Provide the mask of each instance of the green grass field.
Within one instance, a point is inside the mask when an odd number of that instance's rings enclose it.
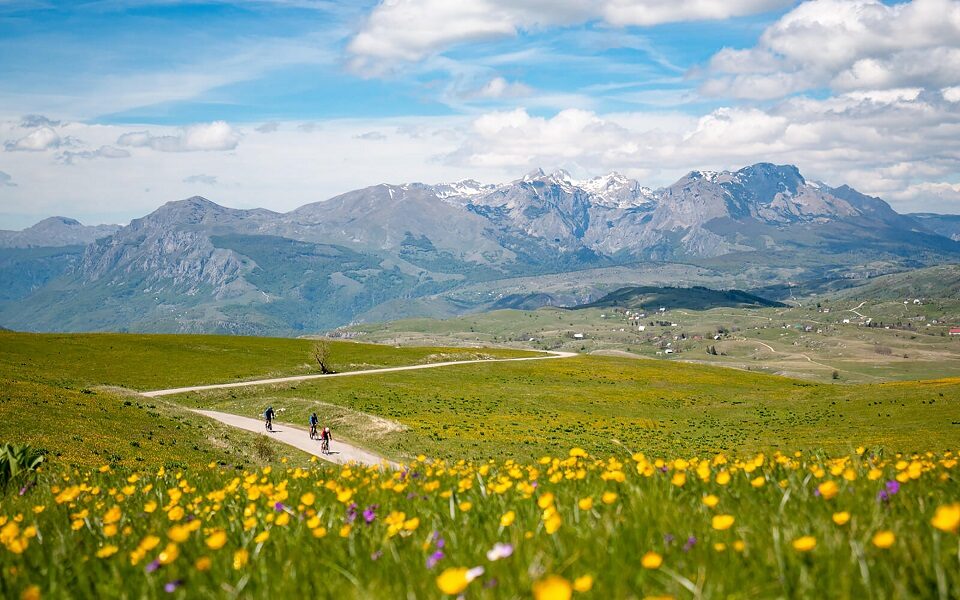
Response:
[[[130,391],[318,372],[309,364],[312,341],[306,340],[212,336],[103,334],[29,334],[0,331],[0,441],[31,444],[48,451],[56,462],[89,466],[107,464],[134,466],[180,465],[197,466],[213,461],[232,464],[267,463],[279,456],[281,447],[258,436],[227,428],[162,399],[145,399]],[[485,350],[430,348],[409,349],[344,342],[330,342],[333,369],[342,371],[490,356],[522,356],[530,354],[511,350]],[[307,457],[293,450],[283,450],[300,461]]]
[[[950,326],[960,324],[960,300],[930,300],[918,305],[895,300],[869,301],[823,298],[818,309],[817,299],[804,299],[803,307],[751,309],[719,308],[702,311],[678,309],[655,315],[656,307],[649,307],[645,317],[635,322],[622,312],[607,308],[572,310],[546,308],[533,311],[503,310],[442,320],[412,319],[351,327],[363,340],[408,345],[494,344],[542,349],[559,349],[583,352],[624,351],[644,357],[675,361],[692,361],[819,381],[843,383],[870,383],[960,376],[960,339],[946,335]],[[863,327],[868,318],[874,324],[885,323],[883,327]],[[718,354],[707,353],[712,346]]]
[[[843,452],[860,445],[907,451],[960,448],[960,379],[851,386],[820,384],[743,371],[675,362],[584,355],[572,359],[479,365],[272,386],[185,394],[172,398],[190,407],[209,408],[251,416],[268,404],[287,409],[283,419],[302,424],[314,409],[335,431],[397,459],[422,454],[449,459],[530,458],[576,445],[600,454],[629,451],[677,454],[717,451],[740,453],[781,448],[800,449],[819,448]]]

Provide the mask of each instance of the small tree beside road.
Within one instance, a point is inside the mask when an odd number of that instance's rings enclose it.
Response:
[[[318,366],[323,374],[331,374],[335,372],[330,367],[330,343],[326,340],[317,340],[314,344],[312,350],[312,355]]]

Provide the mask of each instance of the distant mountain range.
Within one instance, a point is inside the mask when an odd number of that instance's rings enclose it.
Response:
[[[796,167],[761,163],[733,172],[693,171],[669,187],[653,190],[616,173],[582,182],[563,171],[548,174],[538,170],[503,185],[483,185],[471,180],[448,184],[376,185],[286,212],[229,209],[199,197],[169,203],[124,227],[85,227],[70,219],[52,218],[22,232],[0,232],[0,324],[18,330],[117,330],[297,334],[325,330],[354,321],[415,316],[443,316],[500,305],[581,304],[629,284],[754,289],[796,282],[855,278],[960,260],[960,248],[948,215],[899,215],[884,201],[844,186],[835,188],[805,180]]]

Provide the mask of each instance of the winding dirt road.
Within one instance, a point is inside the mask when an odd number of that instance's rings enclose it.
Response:
[[[453,361],[365,370],[352,371],[330,374],[318,374],[284,377],[218,384],[185,387],[141,392],[140,395],[147,397],[157,397],[199,391],[234,388],[332,378],[367,375],[443,367],[472,364],[547,360],[574,357],[576,353],[569,352],[545,351],[546,356],[538,356],[519,358],[495,359],[478,359],[459,361]]]
[[[211,418],[229,426],[257,433],[263,433],[280,442],[292,446],[326,461],[338,464],[353,462],[368,465],[383,465],[393,468],[399,468],[398,464],[390,461],[370,451],[335,440],[331,444],[331,454],[323,454],[320,450],[320,442],[309,438],[307,431],[283,424],[276,424],[272,433],[264,432],[263,420],[216,411],[193,409],[195,413]],[[544,356],[503,359],[481,359],[444,362],[327,374],[303,375],[219,384],[195,386],[140,392],[143,397],[157,397],[199,391],[245,387],[340,377],[368,375],[472,364],[560,359],[574,357],[576,353],[568,352],[546,351]]]

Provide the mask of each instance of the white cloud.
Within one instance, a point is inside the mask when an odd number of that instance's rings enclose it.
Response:
[[[708,67],[709,77],[700,90],[707,95],[755,99],[782,97],[798,91],[826,87],[839,91],[884,89],[910,87],[939,88],[960,82],[960,3],[956,0],[917,0],[889,5],[876,0],[812,0],[801,4],[766,29],[755,47],[746,49],[723,49],[713,56]]]
[[[216,185],[218,178],[214,176],[203,174],[196,174],[184,178],[182,183],[193,184]]]
[[[130,156],[130,152],[124,149],[108,145],[104,145],[95,150],[65,151],[59,154],[57,159],[66,164],[74,164],[78,160],[91,160],[99,158],[115,159],[120,158],[126,158]]]
[[[50,127],[40,127],[25,136],[13,141],[8,141],[5,145],[6,151],[23,151],[38,152],[59,147],[63,141],[58,133]]]
[[[517,98],[529,95],[532,91],[531,87],[519,82],[509,82],[502,77],[495,77],[490,80],[474,93],[470,94],[471,97],[485,99]]]
[[[673,22],[720,19],[766,11],[788,5],[790,0],[629,0],[529,0],[522,2],[511,0],[384,0],[370,14],[360,30],[346,47],[355,69],[374,74],[387,70],[397,63],[419,61],[432,54],[461,43],[516,35],[519,31],[559,25],[568,25],[598,20],[617,26],[647,26]]]
[[[361,133],[354,136],[355,139],[365,140],[372,141],[379,141],[386,140],[387,136],[382,133],[378,131],[369,131],[367,132]]]
[[[147,131],[132,132],[121,135],[117,140],[118,145],[130,147],[146,147],[163,152],[222,151],[236,149],[242,136],[224,121],[215,121],[208,124],[198,124],[185,127],[174,135],[154,135]]]

